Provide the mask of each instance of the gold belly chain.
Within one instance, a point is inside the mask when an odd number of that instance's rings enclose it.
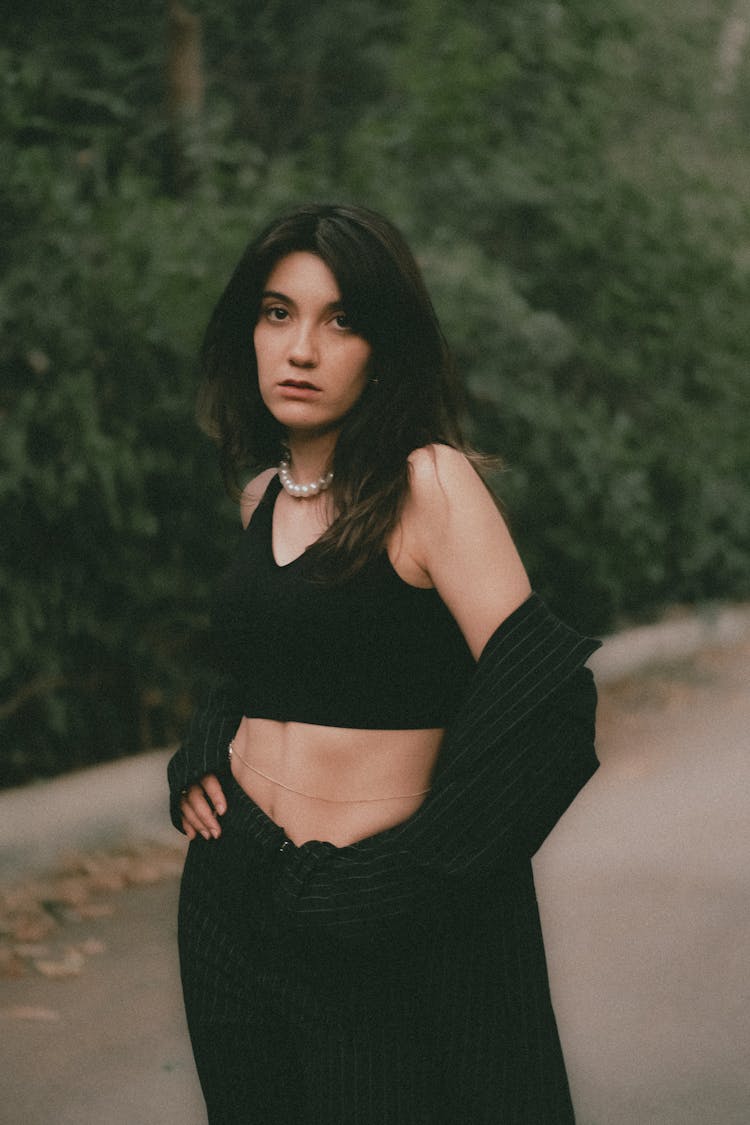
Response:
[[[388,797],[370,798],[355,798],[351,799],[333,798],[314,795],[294,788],[270,776],[240,756],[236,751],[232,740],[229,744],[228,750],[230,759],[235,757],[247,768],[264,779],[281,788],[296,795],[302,796],[308,799],[337,804],[370,803],[376,803],[407,799],[426,795],[431,790],[427,789],[418,792]]]

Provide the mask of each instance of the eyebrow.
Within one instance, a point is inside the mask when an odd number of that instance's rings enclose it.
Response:
[[[270,299],[279,300],[289,305],[296,307],[296,302],[291,298],[285,294],[279,291],[269,290],[265,290],[261,296],[261,300]],[[327,303],[323,312],[330,312],[342,309],[344,308],[342,299],[340,299]]]

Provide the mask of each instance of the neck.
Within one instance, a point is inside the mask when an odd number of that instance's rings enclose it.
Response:
[[[309,435],[287,434],[287,444],[290,452],[292,472],[296,480],[313,480],[324,474],[330,467],[337,438],[337,432],[329,432],[322,434]]]

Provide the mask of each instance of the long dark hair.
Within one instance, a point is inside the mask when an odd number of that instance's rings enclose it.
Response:
[[[321,565],[341,578],[352,574],[383,547],[398,519],[408,488],[408,455],[417,448],[436,442],[451,445],[472,455],[463,438],[459,421],[462,401],[450,353],[415,259],[396,227],[377,213],[360,206],[305,205],[272,222],[245,251],[210,319],[201,350],[203,383],[199,404],[199,420],[218,445],[223,478],[230,495],[238,496],[242,474],[271,466],[280,460],[286,433],[261,400],[253,338],[265,282],[278,261],[296,251],[311,252],[323,260],[336,278],[350,326],[370,344],[372,380],[346,418],[334,449],[332,496],[336,518],[314,548]]]

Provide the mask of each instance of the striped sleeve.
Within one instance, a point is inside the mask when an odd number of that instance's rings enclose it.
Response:
[[[277,901],[291,925],[331,927],[343,936],[423,908],[460,880],[464,885],[512,869],[529,860],[597,767],[594,745],[595,689],[591,672],[583,665],[600,643],[581,636],[557,619],[535,593],[493,633],[479,661],[466,700],[445,736],[431,793],[418,811],[403,824],[345,848],[314,841],[297,848],[287,844],[279,858]]]
[[[189,785],[207,774],[220,774],[228,769],[228,744],[235,734],[242,717],[242,708],[232,682],[227,676],[215,682],[195,709],[185,738],[178,750],[169,761],[167,770],[170,802],[170,816],[173,824],[182,832],[182,823],[179,807],[181,791]]]

